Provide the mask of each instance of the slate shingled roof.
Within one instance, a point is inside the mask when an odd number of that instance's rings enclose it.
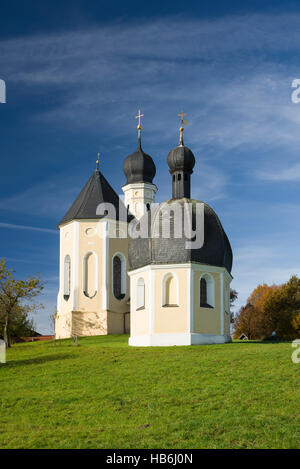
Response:
[[[230,244],[225,232],[217,215],[209,205],[204,204],[204,243],[201,248],[191,249],[186,247],[186,237],[184,228],[182,237],[174,238],[174,218],[169,216],[173,204],[179,204],[183,206],[188,202],[193,204],[193,212],[194,214],[195,204],[203,202],[192,199],[181,198],[183,199],[171,199],[148,211],[141,219],[138,223],[142,226],[149,224],[149,230],[150,236],[145,238],[129,239],[129,258],[130,270],[134,270],[150,264],[179,264],[193,262],[215,266],[225,267],[230,274],[232,267],[232,252]],[[160,227],[165,223],[171,226],[171,230],[172,236],[168,238],[163,236],[163,232]],[[191,217],[188,212],[183,221],[193,226],[193,222]],[[165,209],[169,209],[164,214]]]
[[[60,222],[59,221],[58,227],[63,224],[76,219],[100,219],[105,217],[107,215],[97,215],[96,212],[98,205],[102,203],[111,204],[115,207],[117,220],[128,221],[128,215],[127,210],[117,194],[99,170],[95,170],[86,184],[70,208]],[[106,218],[111,218],[109,212]]]

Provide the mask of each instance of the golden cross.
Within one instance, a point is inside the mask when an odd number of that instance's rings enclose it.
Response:
[[[184,116],[186,116],[186,115],[183,111],[179,114],[177,115],[181,118],[180,129],[179,127],[180,134],[179,145],[183,145],[183,130],[184,132],[183,124],[187,124],[187,121],[184,120]]]
[[[140,110],[139,109],[138,114],[136,117],[138,120],[138,127],[137,125],[138,130],[141,130],[142,126],[141,128],[141,117],[145,116],[144,115],[143,113],[142,115]]]
[[[183,111],[179,114],[178,115],[181,119],[181,127],[183,125],[184,121],[184,116],[186,116],[186,115]]]

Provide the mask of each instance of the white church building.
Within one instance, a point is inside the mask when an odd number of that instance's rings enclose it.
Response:
[[[127,180],[122,188],[124,196],[124,204],[100,170],[98,160],[96,169],[72,205],[58,225],[60,232],[60,277],[55,328],[56,338],[97,335],[130,333],[129,344],[135,346],[154,346],[222,343],[230,341],[230,291],[232,256],[230,244],[219,219],[211,207],[204,203],[191,198],[191,176],[196,162],[193,153],[183,142],[183,127],[181,122],[179,144],[169,153],[167,160],[172,188],[172,197],[161,204],[155,204],[156,186],[153,182],[156,172],[156,167],[151,157],[144,152],[141,145],[140,121],[138,127],[138,145],[136,151],[125,159],[123,169]],[[184,228],[188,225],[191,231],[196,223],[198,206],[202,207],[203,244],[195,248]],[[184,225],[180,235],[176,232],[179,219]],[[139,232],[146,227],[146,235],[139,236]]]

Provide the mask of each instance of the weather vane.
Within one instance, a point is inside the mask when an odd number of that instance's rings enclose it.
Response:
[[[96,165],[96,170],[99,170],[99,164],[100,158],[100,154],[98,151]]]
[[[188,125],[188,121],[184,120],[184,116],[186,116],[186,114],[182,111],[179,115],[178,113],[178,117],[180,117],[180,129],[179,127],[180,135],[180,139],[179,144],[182,145],[183,145],[183,132],[184,130],[183,125]]]

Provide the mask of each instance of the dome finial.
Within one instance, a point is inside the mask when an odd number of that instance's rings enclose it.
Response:
[[[100,158],[100,154],[98,151],[96,165],[96,170],[99,171],[99,164]]]
[[[180,121],[180,129],[179,127],[180,134],[179,145],[182,146],[183,146],[183,132],[184,130],[183,125],[188,125],[188,123],[185,119],[184,121],[184,116],[186,116],[186,115],[183,111],[177,115],[181,118]]]
[[[140,113],[142,112],[139,109],[138,114],[136,117],[138,119],[138,123],[137,127],[138,131],[138,146],[140,149],[141,145],[141,132],[142,128],[141,123],[141,118],[145,115]]]

